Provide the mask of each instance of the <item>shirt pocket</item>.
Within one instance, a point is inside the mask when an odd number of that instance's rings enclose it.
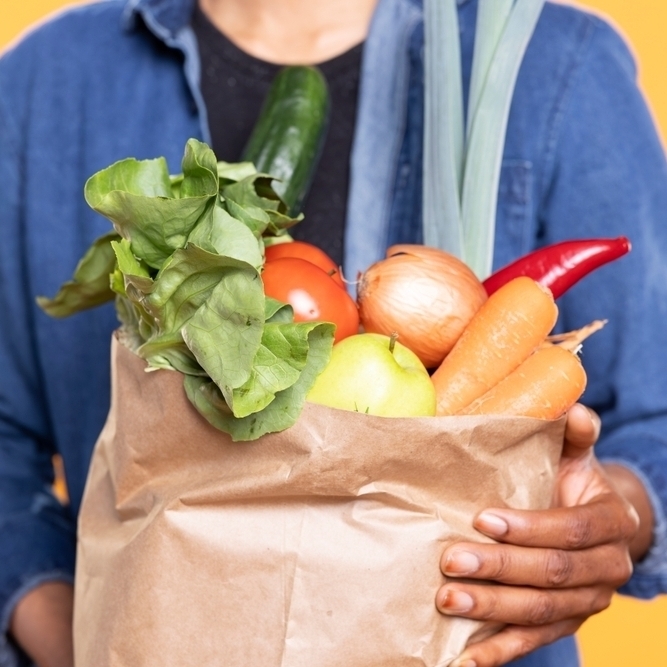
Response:
[[[494,271],[533,249],[535,233],[533,195],[533,167],[530,161],[515,159],[506,159],[502,161],[497,206],[493,265]]]

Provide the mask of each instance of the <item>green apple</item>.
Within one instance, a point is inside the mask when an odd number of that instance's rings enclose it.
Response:
[[[421,361],[412,351],[389,336],[372,333],[364,333],[347,337],[334,346],[331,359],[307,396],[308,401],[336,408],[389,417],[434,416],[436,408],[435,389],[427,371]]]

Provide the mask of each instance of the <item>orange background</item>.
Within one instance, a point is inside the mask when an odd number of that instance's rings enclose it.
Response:
[[[651,602],[644,602],[617,597],[609,609],[588,621],[579,634],[584,667],[618,667],[632,665],[667,665],[667,597]],[[585,0],[575,4],[597,11],[612,21],[631,43],[639,64],[640,83],[648,98],[663,138],[667,136],[667,86],[664,71],[667,65],[667,0]],[[0,0],[0,50],[27,27],[57,9],[76,2],[61,0]]]

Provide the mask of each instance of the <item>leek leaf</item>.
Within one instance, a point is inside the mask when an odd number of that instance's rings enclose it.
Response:
[[[485,84],[491,63],[515,0],[479,0],[474,47],[473,62],[468,100],[467,125],[468,138],[474,119]]]
[[[475,116],[466,153],[465,170],[462,193],[462,214],[464,233],[464,259],[480,280],[486,278],[492,271],[499,180],[508,118],[515,85],[522,59],[540,15],[545,0],[517,0],[508,19],[491,63]],[[484,2],[479,9],[487,6]]]
[[[443,249],[459,257],[463,255],[463,235],[459,194],[461,186],[464,144],[464,115],[459,36],[456,0],[425,0],[425,73],[426,89],[424,119],[423,186],[423,235],[425,244]]]

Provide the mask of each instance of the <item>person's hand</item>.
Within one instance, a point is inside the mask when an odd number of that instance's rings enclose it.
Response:
[[[599,434],[599,417],[581,405],[575,405],[568,414],[563,452],[557,478],[554,508],[542,511],[495,509],[484,510],[474,520],[474,528],[502,544],[456,543],[443,552],[441,570],[450,580],[439,589],[436,598],[437,607],[444,614],[505,623],[506,627],[494,636],[471,645],[452,663],[452,667],[497,667],[576,631],[586,618],[606,608],[617,588],[628,580],[632,572],[632,557],[639,558],[648,550],[652,536],[653,518],[650,504],[641,483],[629,470],[616,466],[605,469],[593,455],[593,446]],[[490,581],[488,585],[475,584],[474,579]]]
[[[10,631],[17,642],[39,667],[74,667],[72,630],[73,600],[73,589],[71,585],[60,582],[46,582],[27,593],[17,604],[11,619]]]

